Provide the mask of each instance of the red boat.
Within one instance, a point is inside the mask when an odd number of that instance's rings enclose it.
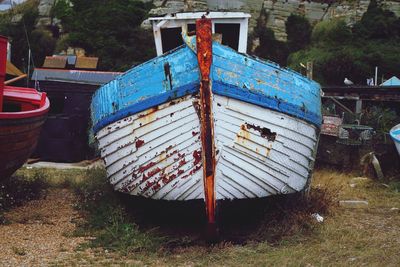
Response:
[[[22,166],[34,150],[37,143],[41,128],[46,118],[50,103],[45,93],[41,93],[34,89],[8,86],[4,84],[6,69],[7,45],[7,38],[0,36],[0,179],[5,179],[12,175],[16,170]]]

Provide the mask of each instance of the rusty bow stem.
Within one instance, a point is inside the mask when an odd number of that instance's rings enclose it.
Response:
[[[212,62],[212,28],[211,20],[204,17],[196,21],[196,29],[197,57],[201,75],[200,94],[201,132],[202,149],[203,169],[203,175],[205,192],[206,212],[207,218],[209,225],[215,225],[215,208],[216,204],[215,193],[215,179],[214,175],[215,171],[215,154],[213,132],[213,121],[211,108],[212,102],[210,75],[210,70]]]

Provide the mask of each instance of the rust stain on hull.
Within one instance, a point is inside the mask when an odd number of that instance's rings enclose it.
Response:
[[[209,224],[215,224],[215,209],[216,205],[215,184],[215,157],[213,121],[211,108],[212,102],[210,79],[210,69],[212,62],[212,27],[211,20],[203,17],[202,19],[196,21],[196,29],[197,33],[196,37],[198,62],[201,75],[200,94],[200,106],[201,128],[202,153],[203,167],[204,189],[206,206],[206,213]]]
[[[144,145],[144,140],[139,139],[138,140],[137,139],[135,143],[136,149],[137,149]]]
[[[269,141],[275,141],[277,133],[276,132],[272,132],[269,128],[257,126],[252,124],[246,123],[247,130],[248,129],[252,129],[259,132],[261,136],[261,137],[265,138]]]

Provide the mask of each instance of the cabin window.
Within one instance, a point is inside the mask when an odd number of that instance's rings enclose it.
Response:
[[[188,33],[192,32],[196,32],[196,24],[187,24],[187,29]]]
[[[237,51],[238,50],[239,40],[240,24],[236,23],[215,23],[215,33],[223,34],[222,35],[222,44],[228,46]]]
[[[182,29],[181,27],[178,27],[174,28],[165,28],[161,29],[161,33],[162,47],[163,53],[165,53],[183,44],[183,41],[181,35]]]

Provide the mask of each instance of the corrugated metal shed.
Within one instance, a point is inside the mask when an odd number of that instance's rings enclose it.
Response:
[[[46,81],[65,82],[69,83],[82,84],[101,85],[106,83],[114,79],[119,75],[123,73],[119,72],[113,72],[95,71],[73,70],[48,69],[37,68],[34,71],[31,79],[39,81]]]
[[[45,68],[50,68],[63,69],[66,67],[67,61],[67,57],[65,56],[46,56],[43,66]]]
[[[96,57],[77,57],[76,59],[75,68],[82,69],[96,69],[97,67],[98,62],[98,58]]]
[[[84,70],[52,69],[36,68],[31,78],[34,84],[37,80],[41,91],[46,92],[51,102],[51,106],[48,118],[43,127],[35,156],[39,157],[43,160],[65,162],[76,162],[94,157],[94,150],[88,146],[88,132],[90,116],[89,111],[90,102],[93,94],[99,86],[112,80],[122,73],[116,72],[109,72]],[[75,56],[68,57],[68,61],[72,63]]]

